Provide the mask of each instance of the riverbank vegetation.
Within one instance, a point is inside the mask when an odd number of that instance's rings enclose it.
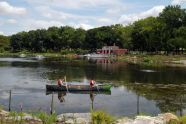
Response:
[[[134,54],[127,54],[129,55],[119,56],[118,55],[117,60],[120,61],[127,61],[125,62],[136,64],[148,66],[162,66],[166,65],[171,66],[182,66],[183,68],[184,64],[186,67],[186,56],[184,55],[168,55],[170,56],[164,55],[156,55],[140,54],[132,55]]]
[[[110,124],[114,123],[115,119],[114,121],[114,117],[107,113],[103,111],[92,111],[91,115],[92,123],[93,124]]]
[[[129,123],[133,124],[133,123],[137,124],[146,123],[151,123],[155,124],[156,123],[160,123],[165,124],[163,123],[170,124],[186,124],[186,116],[177,117],[177,116],[171,113],[159,114],[159,115],[154,117],[143,115],[138,115],[135,117],[115,117],[106,112],[100,111],[95,111],[90,114],[90,117],[86,117],[79,119],[77,118],[79,117],[72,117],[74,118],[73,120],[65,117],[65,113],[63,116],[64,116],[62,120],[61,121],[61,117],[59,117],[55,114],[50,115],[45,113],[46,112],[38,112],[37,114],[33,115],[34,114],[31,115],[21,112],[20,113],[16,112],[3,112],[7,114],[2,114],[2,112],[0,109],[0,123],[3,124],[62,124],[60,123],[67,124],[75,124],[79,123],[83,124],[87,123],[96,124],[122,124]]]
[[[57,27],[51,27],[47,29],[42,29],[34,30],[26,32],[20,32],[11,36],[0,36],[0,51],[3,52],[3,51],[18,52],[24,51],[41,53],[42,52],[48,53],[57,52],[62,54],[66,54],[73,51],[79,54],[83,54],[85,49],[92,52],[99,48],[101,48],[106,45],[111,45],[115,44],[122,48],[126,48],[130,51],[138,51],[141,53],[145,52],[157,54],[161,54],[163,53],[167,54],[171,53],[178,54],[183,54],[186,48],[186,10],[177,5],[173,6],[168,6],[160,13],[158,17],[150,17],[143,19],[137,21],[132,24],[126,26],[119,24],[108,26],[104,26],[88,30],[87,31],[81,28],[76,29],[72,27],[67,26]]]

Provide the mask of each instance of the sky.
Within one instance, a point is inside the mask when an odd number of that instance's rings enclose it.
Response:
[[[186,0],[0,0],[0,34],[6,35],[10,35],[14,34],[18,32],[39,29],[47,29],[48,27],[55,26],[59,27],[67,25],[72,27],[77,28],[81,27],[87,30],[92,28],[109,25],[116,24],[121,24],[126,25],[138,20],[151,16],[157,17],[162,10],[163,10],[165,6],[170,5],[181,5],[182,8],[186,8]]]

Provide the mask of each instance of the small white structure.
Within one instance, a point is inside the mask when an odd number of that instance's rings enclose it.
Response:
[[[25,54],[21,54],[20,53],[19,57],[23,58],[27,56]]]
[[[41,60],[45,58],[43,55],[36,55],[36,57],[34,57],[38,60]]]
[[[88,54],[84,55],[85,57],[96,58],[105,58],[109,57],[109,55],[103,54],[98,54],[94,53],[92,54]]]

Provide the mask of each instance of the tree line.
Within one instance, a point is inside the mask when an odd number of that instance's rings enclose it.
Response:
[[[34,30],[27,32],[20,32],[11,36],[7,37],[3,36],[0,36],[0,48],[6,50],[9,45],[9,50],[14,51],[22,51],[24,50],[34,52],[59,52],[62,50],[81,49],[94,51],[98,48],[102,48],[102,46],[115,44],[122,48],[126,48],[132,51],[150,52],[154,52],[165,51],[168,53],[173,52],[177,53],[182,52],[186,49],[186,9],[182,9],[179,5],[171,6],[166,7],[159,15],[158,17],[150,17],[143,19],[137,21],[132,24],[126,26],[119,24],[108,26],[104,26],[88,30],[87,31],[81,28],[76,29],[72,27],[68,26],[56,27],[51,27],[47,29],[42,29]]]

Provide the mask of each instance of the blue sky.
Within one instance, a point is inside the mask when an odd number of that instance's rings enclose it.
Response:
[[[100,26],[120,23],[121,24],[126,25],[135,21],[139,19],[145,18],[151,16],[157,16],[162,11],[165,6],[179,4],[182,8],[186,8],[186,0],[0,0],[0,34],[9,35],[22,31],[27,31],[36,29],[47,28],[51,26],[62,26],[67,25],[72,26],[76,28],[81,27],[85,29],[89,29]]]

